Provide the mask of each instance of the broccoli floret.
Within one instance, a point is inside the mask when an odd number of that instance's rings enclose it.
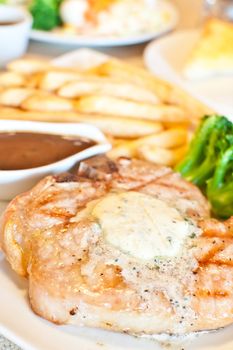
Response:
[[[199,186],[206,195],[212,206],[212,210],[215,215],[222,218],[226,218],[233,215],[233,125],[227,118],[220,116],[214,115],[204,118],[191,143],[189,151],[186,157],[181,164],[179,164],[177,168],[186,179]]]
[[[229,120],[222,116],[213,115],[213,116],[204,117],[203,121],[195,134],[186,157],[177,167],[177,169],[187,180],[192,182],[205,190],[207,180],[212,176],[219,158],[233,143],[233,125]]]
[[[208,198],[211,203],[213,212],[218,216],[223,218],[227,218],[233,214],[233,146],[229,147],[221,156],[218,161],[216,167],[213,177],[208,181],[207,186],[207,194]]]
[[[50,30],[61,24],[61,21],[59,13],[59,9],[61,1],[62,0],[33,0],[29,8],[30,11],[33,17],[33,28],[38,29],[49,31]]]

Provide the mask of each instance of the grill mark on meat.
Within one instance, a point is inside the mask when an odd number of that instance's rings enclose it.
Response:
[[[213,244],[213,245],[212,249],[207,252],[202,258],[200,261],[201,264],[204,265],[209,263],[219,251],[223,248],[223,244],[219,243],[221,244]]]
[[[106,157],[104,156],[98,156],[85,161],[82,161],[79,166],[77,172],[78,175],[82,177],[91,179],[96,180],[101,180],[110,181],[112,177],[113,174],[118,172],[118,170],[117,165]]]
[[[63,174],[55,175],[55,179],[57,183],[75,182],[82,181],[82,179],[75,174],[69,173],[61,173]]]
[[[196,293],[196,297],[201,298],[207,298],[211,297],[216,298],[225,298],[230,296],[231,295],[227,292],[219,291],[211,290],[213,291],[199,290]]]

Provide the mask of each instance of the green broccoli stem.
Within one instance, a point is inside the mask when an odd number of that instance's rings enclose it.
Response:
[[[212,132],[209,138],[209,145],[208,145],[206,157],[203,162],[200,166],[196,168],[186,176],[186,179],[191,182],[192,182],[198,186],[203,186],[205,185],[207,180],[211,177],[214,171],[217,159],[216,158],[215,146],[218,140],[220,132],[219,128],[215,128]]]
[[[204,150],[209,141],[209,138],[214,129],[215,128],[220,117],[215,115],[209,117],[205,117],[202,122],[196,133],[194,138],[190,145],[190,147],[187,155],[183,162],[180,163],[175,169],[180,172],[184,177],[188,178],[189,173],[191,173],[194,169],[200,165],[203,160],[205,156]]]
[[[230,179],[225,177],[227,173],[233,166],[233,145],[227,149],[218,161],[213,177],[208,181],[207,190],[207,195],[212,205],[213,212],[220,217],[227,218],[233,214],[233,183],[232,172],[230,175]]]
[[[217,163],[216,169],[214,173],[214,175],[211,181],[211,187],[213,190],[219,188],[221,188],[223,185],[225,180],[225,176],[227,171],[228,170],[232,160],[233,160],[233,146],[230,146],[220,158]]]

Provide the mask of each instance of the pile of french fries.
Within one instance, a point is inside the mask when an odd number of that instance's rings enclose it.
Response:
[[[29,59],[22,59],[11,62],[8,66],[6,71],[0,73],[0,119],[12,119],[63,122],[83,122],[93,124],[102,130],[112,143],[113,147],[108,156],[114,158],[121,156],[136,157],[156,163],[172,166],[179,162],[186,152],[189,138],[189,131],[197,125],[200,118],[205,114],[210,112],[206,107],[179,89],[153,76],[145,70],[115,59],[111,59],[91,69],[85,71],[74,68],[67,68],[52,66],[49,62]]]

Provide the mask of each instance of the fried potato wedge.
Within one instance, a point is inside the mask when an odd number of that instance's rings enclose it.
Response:
[[[173,166],[177,164],[183,157],[187,151],[187,145],[182,146],[174,149],[166,149],[162,148],[152,145],[144,144],[146,145],[141,145],[141,146],[137,151],[138,156],[143,159],[153,163],[166,165],[169,166]]]
[[[135,138],[147,135],[154,134],[163,130],[163,127],[161,123],[156,123],[138,120],[130,119],[125,118],[123,124],[121,119],[112,117],[104,116],[85,115],[70,111],[65,111],[61,112],[57,111],[43,111],[43,113],[37,110],[25,110],[14,108],[0,107],[0,119],[10,119],[29,120],[59,122],[80,122],[92,124],[101,129],[105,133],[114,137],[120,138],[135,139]]]
[[[26,84],[26,78],[21,74],[15,72],[11,72],[7,71],[0,74],[0,86],[3,87],[18,87],[22,86]]]
[[[68,111],[72,111],[73,109],[73,105],[71,101],[62,98],[51,94],[44,94],[40,92],[41,93],[36,93],[30,96],[22,102],[20,106],[22,109],[35,111],[46,112],[50,112],[55,111],[59,112]]]
[[[50,91],[54,91],[60,88],[65,84],[72,81],[79,79],[84,79],[84,78],[83,74],[76,73],[69,71],[63,71],[55,70],[55,68],[49,71],[45,72],[41,78],[39,83],[39,87],[40,89]],[[66,97],[70,97],[68,96],[63,96]]]
[[[105,62],[97,66],[90,70],[94,73],[99,75],[106,76],[121,78],[122,80],[131,82],[138,85],[149,89],[155,93],[157,97],[163,101],[166,101],[166,97],[170,89],[170,85],[162,80],[155,77],[144,69],[124,62],[116,59],[112,59]]]
[[[27,76],[27,80],[25,86],[25,87],[29,88],[33,88],[38,89],[39,87],[39,85],[43,75],[43,72],[39,72],[32,74],[29,76]]]
[[[57,111],[49,112],[43,112],[36,110],[25,110],[17,108],[7,107],[0,107],[0,119],[17,120],[43,121],[46,122],[77,122],[77,114],[74,112],[66,112],[68,111],[61,112]]]
[[[149,145],[156,146],[160,148],[175,148],[183,145],[187,143],[188,141],[188,132],[187,128],[175,128],[167,130],[154,134],[144,137],[136,139],[134,142],[135,147],[140,147],[140,145]]]
[[[0,92],[0,105],[7,106],[16,107],[20,107],[24,100],[36,92],[35,91],[34,89],[26,88],[22,88],[18,87],[16,88],[8,88]]]
[[[120,118],[109,116],[96,115],[86,114],[87,115],[77,113],[77,120],[95,125],[97,127],[107,134],[120,138],[135,139],[135,138],[160,132],[163,128],[162,124],[157,122],[152,122],[134,119],[128,118],[124,118],[124,121]]]
[[[49,64],[46,60],[42,60],[29,58],[28,59],[22,58],[23,59],[18,59],[11,62],[7,65],[7,68],[8,70],[23,74],[28,75],[46,70],[48,68]]]
[[[136,139],[131,141],[129,140],[124,140],[113,144],[113,149],[109,153],[109,157],[116,158],[121,156],[130,157],[134,157],[141,153],[140,150],[146,150],[146,153],[153,151],[155,148],[162,149],[174,149],[175,151],[181,147],[187,145],[187,136],[188,134],[187,129],[183,129],[175,129],[167,130],[148,136]],[[170,152],[167,154],[165,151],[166,156],[165,161],[170,160]],[[162,165],[164,160],[161,159]],[[143,147],[148,146],[148,149]]]
[[[136,154],[136,150],[135,146],[132,141],[124,141],[126,142],[121,142],[120,144],[110,150],[107,155],[111,158],[114,159],[118,158],[119,157],[127,157],[131,158],[135,156]]]
[[[210,114],[214,113],[214,111],[195,98],[190,95],[178,87],[176,86],[171,86],[170,92],[167,96],[167,102],[172,104],[175,105],[181,106],[187,113],[191,122],[195,124],[195,123],[199,122],[199,119],[203,117],[206,114]],[[195,120],[198,119],[197,121]]]
[[[148,88],[152,90],[160,98],[162,102],[180,106],[185,109],[190,118],[200,118],[206,114],[213,113],[212,109],[206,106],[195,98],[176,86],[171,85],[163,80],[156,77],[142,68],[123,62],[119,60],[115,59],[116,60],[109,60],[102,64],[93,68],[91,71],[97,74],[105,76],[120,77],[123,79],[127,80]]]
[[[156,105],[145,103],[139,103],[125,100],[118,98],[106,96],[102,96],[92,95],[93,96],[83,97],[75,103],[75,107],[79,112],[84,113],[91,113],[104,115],[104,114],[116,116],[120,118],[135,118],[147,120],[158,121],[180,122],[188,120],[185,114],[179,107],[167,105],[161,105],[163,104]]]
[[[154,103],[158,103],[159,101],[156,95],[151,91],[143,87],[117,79],[111,78],[91,77],[87,77],[87,76],[82,79],[68,83],[61,87],[58,91],[58,95],[69,98],[76,98],[81,96],[98,94],[103,95],[117,97],[138,102]]]

